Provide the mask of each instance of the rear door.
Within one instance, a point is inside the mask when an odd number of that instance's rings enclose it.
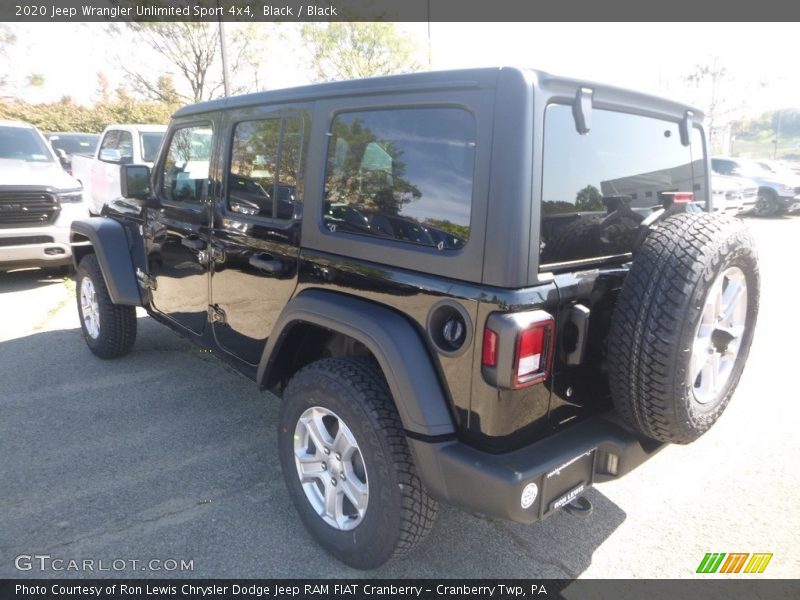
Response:
[[[215,200],[212,239],[213,266],[211,276],[211,298],[214,335],[220,347],[249,365],[257,365],[269,335],[281,311],[291,297],[297,284],[306,142],[310,124],[307,106],[261,107],[229,112],[226,120],[223,156],[223,189]]]
[[[154,309],[194,334],[202,334],[208,317],[208,279],[211,182],[210,178],[214,140],[214,124],[209,120],[197,120],[179,124],[172,129],[163,158],[158,164],[155,178],[156,194],[160,203],[160,209],[148,208],[146,234],[149,270],[156,286],[152,293]]]
[[[542,217],[540,237],[540,271],[552,273],[559,293],[557,352],[555,358],[550,417],[552,425],[561,425],[585,413],[605,409],[609,399],[604,369],[606,339],[616,296],[621,288],[642,221],[661,207],[661,200],[676,192],[693,193],[696,201],[704,202],[706,192],[703,138],[699,129],[694,130],[690,145],[683,146],[677,121],[633,114],[624,110],[592,109],[590,132],[582,134],[577,133],[571,105],[551,104],[545,109],[542,185]]]

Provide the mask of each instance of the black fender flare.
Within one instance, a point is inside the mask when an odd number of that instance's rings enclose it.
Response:
[[[374,355],[384,374],[405,430],[423,436],[441,436],[456,433],[449,407],[449,402],[428,351],[415,328],[405,317],[389,308],[341,293],[312,289],[301,292],[286,305],[275,325],[261,359],[257,373],[257,381],[263,386],[285,339],[295,324],[304,323],[313,324],[348,336],[362,343]]]
[[[143,302],[131,258],[131,252],[127,236],[123,226],[115,220],[103,217],[88,218],[72,221],[70,237],[71,242],[76,245],[77,235],[88,239],[98,260],[111,299],[114,304],[141,306]],[[78,266],[78,253],[72,252],[76,270]]]

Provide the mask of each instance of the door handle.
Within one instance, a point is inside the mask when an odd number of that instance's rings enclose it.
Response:
[[[191,238],[181,238],[181,244],[186,247],[191,249],[198,250],[202,250],[206,245],[204,241],[199,239]]]
[[[275,274],[283,271],[283,263],[278,260],[271,260],[260,258],[257,256],[251,256],[249,259],[249,264],[254,267],[266,272]]]

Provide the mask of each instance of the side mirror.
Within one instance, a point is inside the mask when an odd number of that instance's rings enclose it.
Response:
[[[127,199],[147,200],[151,197],[150,178],[150,168],[145,165],[122,165],[120,173],[120,184],[122,196]]]
[[[104,162],[119,163],[121,162],[122,158],[120,151],[116,149],[109,148],[105,148],[100,150],[99,159]]]
[[[62,149],[55,149],[55,152],[58,159],[63,168],[68,171],[71,166],[71,161],[69,155]]]

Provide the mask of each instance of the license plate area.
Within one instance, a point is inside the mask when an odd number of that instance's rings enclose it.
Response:
[[[567,461],[545,473],[543,480],[542,500],[543,516],[548,515],[568,504],[593,484],[594,467],[596,448],[585,452]]]

